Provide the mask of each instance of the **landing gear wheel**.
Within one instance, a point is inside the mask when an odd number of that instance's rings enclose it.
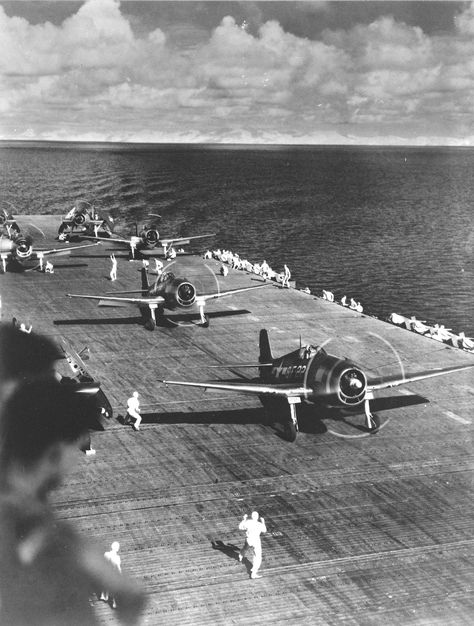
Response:
[[[210,321],[208,316],[206,315],[204,315],[204,321],[202,323],[202,327],[204,328],[208,328],[210,324]]]
[[[375,413],[371,413],[373,425],[374,424],[372,428],[367,428],[368,432],[371,434],[375,434],[379,431],[381,424],[381,420],[379,416]]]
[[[153,319],[148,319],[145,323],[145,328],[150,331],[154,331],[156,326],[156,324]]]
[[[287,421],[284,425],[284,439],[290,442],[294,442],[296,440],[297,436],[297,432],[296,425],[292,422],[294,421]]]

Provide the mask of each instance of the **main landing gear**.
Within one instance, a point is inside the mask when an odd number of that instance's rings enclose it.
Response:
[[[144,325],[145,329],[146,329],[153,332],[156,327],[156,322],[154,321],[155,320],[151,318],[147,320]]]
[[[270,397],[262,395],[260,399],[264,407],[266,415],[266,423],[270,425],[276,423],[281,427],[277,428],[281,437],[290,442],[296,441],[298,430],[299,431],[296,410],[296,405],[302,402],[300,397],[290,397],[286,398],[291,412],[288,416],[287,408],[285,400],[280,397]]]
[[[365,397],[364,404],[364,410],[366,418],[366,426],[368,431],[372,434],[376,434],[378,432],[381,423],[378,415],[370,411],[370,400],[374,399],[373,393],[367,392]]]
[[[290,442],[294,442],[296,440],[298,431],[299,430],[298,425],[296,410],[296,404],[301,403],[301,397],[289,397],[287,398],[290,410],[290,414],[289,418],[284,425],[284,433],[285,439]]]
[[[205,328],[208,328],[210,323],[209,318],[209,317],[205,315],[204,310],[204,302],[203,305],[199,304],[199,311],[201,322],[201,326]]]
[[[146,329],[150,331],[154,331],[156,327],[157,323],[156,318],[156,312],[157,308],[160,315],[162,314],[162,310],[160,309],[158,304],[148,304],[150,311],[150,316],[147,320],[144,325]]]

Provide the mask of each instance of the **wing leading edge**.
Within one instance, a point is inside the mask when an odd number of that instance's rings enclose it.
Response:
[[[269,384],[229,382],[192,382],[182,381],[160,380],[158,381],[164,384],[177,385],[214,389],[218,389],[250,394],[265,395],[271,395],[285,397],[301,397],[308,393],[310,390],[300,385],[279,384],[269,385]]]
[[[240,288],[235,289],[221,292],[217,292],[212,294],[204,294],[196,296],[196,303],[199,304],[199,300],[205,302],[209,300],[216,299],[222,297],[224,297],[238,293],[270,286],[273,284],[270,283],[265,283],[261,284],[248,287]]]
[[[70,294],[66,294],[67,297],[88,299],[99,300],[99,307],[102,301],[106,303],[108,302],[139,304],[149,305],[152,304],[163,304],[166,300],[161,296],[152,297],[132,298],[108,296],[102,296],[79,294]]]
[[[374,391],[397,386],[430,378],[448,374],[458,371],[460,371],[474,367],[474,363],[467,364],[442,368],[438,368],[419,372],[401,376],[400,375],[384,376],[378,377],[368,380],[367,391]]]

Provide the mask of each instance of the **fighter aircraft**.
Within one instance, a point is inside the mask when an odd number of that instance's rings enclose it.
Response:
[[[32,261],[37,262],[41,270],[43,269],[43,261],[46,256],[51,255],[67,255],[73,250],[98,245],[100,242],[78,246],[68,246],[67,248],[47,249],[33,250],[33,238],[29,235],[24,235],[18,230],[10,231],[10,235],[0,235],[0,255],[3,273],[5,273],[7,268],[7,263],[13,263],[17,269],[25,270],[27,265]]]
[[[156,256],[162,251],[157,248],[162,248],[165,256],[170,248],[178,245],[180,246],[189,244],[192,240],[215,236],[215,233],[185,237],[160,238],[159,232],[155,223],[143,226],[142,230],[139,232],[136,225],[136,234],[129,237],[129,239],[125,238],[114,238],[110,237],[108,241],[129,246],[131,253],[133,259],[137,250],[142,257]],[[161,217],[156,214],[150,214],[150,217]]]
[[[180,308],[188,309],[194,305],[198,305],[200,317],[202,327],[209,327],[209,318],[204,313],[205,304],[209,300],[229,296],[234,294],[268,286],[268,283],[209,294],[198,294],[195,286],[185,278],[176,277],[172,272],[166,272],[159,276],[151,287],[148,281],[148,274],[146,269],[142,267],[142,289],[135,291],[109,292],[115,295],[108,295],[66,294],[67,297],[99,300],[99,306],[126,306],[132,304],[138,306],[142,312],[147,314],[148,318],[144,327],[151,331],[155,329],[157,322],[156,314],[163,318],[164,309],[173,310]],[[125,297],[121,294],[131,294],[140,293],[141,297]]]
[[[58,239],[62,241],[68,240],[75,236],[93,236],[99,238],[110,238],[112,234],[114,220],[107,211],[102,210],[99,214],[92,204],[86,201],[79,201],[63,218],[58,230]]]
[[[246,382],[224,381],[193,382],[185,381],[159,380],[166,385],[180,385],[231,391],[258,395],[264,407],[276,409],[288,403],[290,411],[289,418],[285,424],[285,438],[292,442],[296,439],[298,428],[296,405],[302,402],[336,408],[349,409],[364,404],[367,427],[374,434],[380,426],[377,416],[370,411],[370,402],[374,397],[375,391],[450,373],[474,367],[474,363],[429,370],[401,376],[397,375],[369,378],[360,366],[349,360],[328,354],[323,347],[309,345],[301,346],[296,350],[277,358],[273,358],[267,331],[263,328],[260,332],[260,355],[258,364],[239,364],[216,366],[229,368],[242,367],[259,367],[259,377]]]

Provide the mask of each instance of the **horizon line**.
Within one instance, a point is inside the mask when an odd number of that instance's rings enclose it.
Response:
[[[403,149],[412,148],[418,149],[423,148],[474,148],[472,145],[462,145],[446,143],[438,144],[392,143],[273,143],[216,142],[184,142],[180,141],[172,142],[115,141],[99,140],[64,139],[0,139],[0,146],[8,147],[3,144],[18,144],[26,146],[26,144],[74,144],[80,146],[112,146],[175,147],[184,147],[237,148],[248,149],[295,148],[333,147],[346,148],[399,148]]]

